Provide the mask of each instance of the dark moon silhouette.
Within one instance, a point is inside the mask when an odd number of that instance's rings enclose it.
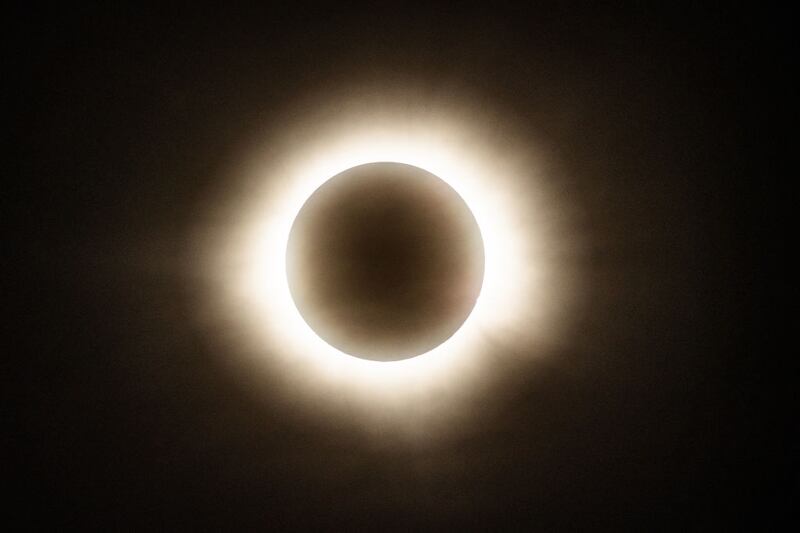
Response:
[[[382,162],[357,166],[334,176],[315,191],[304,204],[292,226],[287,249],[287,269],[289,286],[296,306],[307,323],[327,343],[348,354],[365,359],[388,361],[410,358],[429,351],[451,337],[466,320],[474,306],[482,285],[484,270],[484,252],[479,227],[465,202],[449,185],[435,175],[412,165]]]

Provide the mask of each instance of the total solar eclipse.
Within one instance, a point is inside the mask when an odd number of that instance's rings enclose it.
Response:
[[[494,111],[450,100],[417,110],[408,87],[397,94],[386,88],[375,101],[358,91],[332,106],[313,101],[301,106],[298,124],[246,147],[237,171],[241,184],[207,225],[209,268],[216,290],[203,315],[224,326],[225,338],[241,357],[223,359],[251,385],[259,398],[281,393],[294,398],[299,394],[321,421],[345,413],[361,431],[392,431],[404,439],[438,439],[461,426],[454,421],[472,411],[484,393],[503,375],[552,354],[571,328],[581,293],[572,258],[583,242],[573,230],[572,213],[552,185],[560,173],[528,143],[517,143],[514,127]],[[535,341],[536,351],[518,352],[518,345]]]
[[[286,253],[287,278],[293,301],[303,318],[319,337],[344,353],[364,359],[390,361],[409,358],[428,352],[448,339],[460,328],[474,307],[482,286],[484,271],[484,250],[479,227],[470,209],[454,189],[432,173],[408,164],[380,162],[356,166],[334,176],[314,191],[301,208],[291,228]]]

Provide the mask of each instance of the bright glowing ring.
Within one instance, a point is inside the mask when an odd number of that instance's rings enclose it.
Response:
[[[450,365],[454,357],[477,339],[470,339],[469,331],[476,321],[491,330],[501,299],[506,307],[509,303],[507,295],[520,287],[508,287],[515,280],[522,281],[520,273],[514,271],[521,261],[513,256],[514,245],[510,242],[514,237],[503,223],[503,209],[491,203],[493,196],[490,191],[480,191],[480,175],[472,164],[459,164],[455,156],[429,143],[414,144],[412,139],[381,139],[370,133],[359,140],[355,139],[338,150],[325,153],[311,162],[308,169],[300,172],[294,188],[284,193],[288,198],[283,211],[269,218],[254,242],[254,248],[263,250],[255,262],[246,283],[247,290],[267,298],[259,303],[265,306],[265,318],[272,323],[278,316],[287,318],[279,328],[291,331],[285,340],[296,343],[299,354],[319,354],[313,356],[325,372],[336,375],[346,372],[380,381],[384,390],[387,381],[396,384],[420,372],[428,373]],[[352,167],[378,161],[405,163],[420,167],[438,176],[449,184],[472,209],[483,236],[486,261],[483,289],[473,311],[457,333],[447,341],[427,353],[412,359],[386,363],[355,358],[337,350],[320,339],[300,316],[288,291],[284,255],[291,225],[308,196],[331,177]]]
[[[468,408],[455,400],[473,394],[491,381],[492,373],[486,363],[499,354],[498,344],[524,336],[542,347],[558,335],[569,286],[552,252],[552,241],[544,230],[552,231],[555,222],[542,190],[531,186],[540,176],[530,151],[515,152],[504,137],[496,137],[465,121],[434,119],[429,115],[415,116],[406,110],[366,114],[361,110],[329,119],[328,123],[315,122],[313,131],[300,131],[301,140],[286,148],[286,157],[275,159],[276,147],[266,159],[256,160],[246,174],[250,176],[246,196],[237,203],[234,227],[224,233],[225,243],[218,243],[214,272],[222,291],[226,323],[239,322],[231,341],[249,354],[251,363],[281,377],[280,381],[295,398],[302,397],[323,413],[353,412],[370,415],[366,418],[418,424],[421,418],[436,418]],[[433,350],[414,358],[390,362],[376,362],[346,355],[321,340],[302,319],[288,291],[284,258],[290,227],[306,199],[327,179],[351,167],[377,161],[406,163],[425,169],[447,182],[468,203],[482,232],[485,254],[485,271],[482,292],[472,312],[457,333]],[[424,405],[424,413],[411,420],[405,412]]]

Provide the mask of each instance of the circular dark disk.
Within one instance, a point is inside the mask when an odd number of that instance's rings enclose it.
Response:
[[[484,271],[484,252],[479,227],[465,202],[447,183],[425,170],[406,164],[381,162],[352,167],[328,180],[309,197],[293,223],[287,247],[287,272],[289,287],[295,304],[306,322],[323,340],[345,353],[365,359],[388,361],[410,358],[425,353],[451,337],[460,327],[472,311],[481,288]]]

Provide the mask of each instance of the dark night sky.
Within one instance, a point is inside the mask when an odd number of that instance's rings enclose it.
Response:
[[[6,76],[11,162],[2,200],[9,257],[5,360],[7,436],[6,480],[13,486],[12,511],[28,523],[105,529],[454,528],[573,530],[774,527],[797,501],[794,383],[797,369],[779,340],[788,327],[778,310],[789,298],[778,233],[783,177],[777,163],[790,145],[779,133],[789,114],[787,14],[766,10],[655,9],[648,6],[614,10],[532,7],[521,10],[419,8],[394,2],[379,8],[204,10],[197,8],[25,8],[9,19]],[[334,94],[361,79],[392,84],[411,78],[439,96],[464,89],[536,133],[535,141],[570,177],[563,202],[582,215],[578,222],[588,249],[578,268],[588,288],[574,337],[529,374],[518,373],[493,390],[481,419],[433,446],[370,445],[348,423],[318,423],[289,401],[255,400],[219,362],[223,354],[215,332],[198,326],[192,311],[209,292],[197,268],[201,253],[190,243],[207,210],[221,201],[240,147],[265,132],[279,131],[290,107],[309,95]]]

